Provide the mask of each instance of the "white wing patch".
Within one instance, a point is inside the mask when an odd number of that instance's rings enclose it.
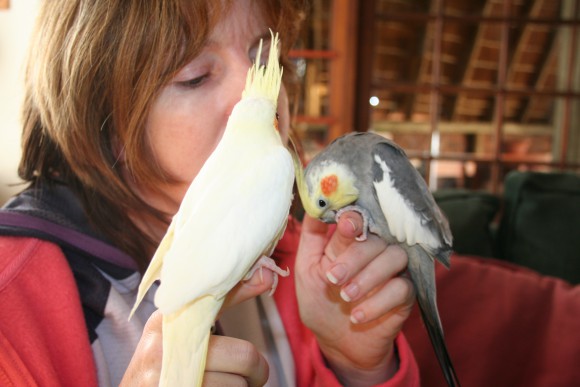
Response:
[[[391,170],[383,160],[378,155],[374,155],[374,161],[379,165],[383,172],[383,180],[380,182],[373,182],[381,209],[386,220],[391,233],[398,241],[409,245],[420,244],[436,249],[440,244],[438,240],[430,231],[430,230],[422,225],[420,214],[416,213],[394,187],[394,184],[391,178]]]

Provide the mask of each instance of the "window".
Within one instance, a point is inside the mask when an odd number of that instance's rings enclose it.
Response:
[[[408,0],[314,1],[313,6],[323,18],[312,13],[309,25],[318,25],[323,35],[336,36],[334,30],[345,27],[336,22],[336,13],[351,14],[342,8],[357,4],[353,18],[358,26],[350,49],[355,50],[357,61],[349,71],[356,73],[351,91],[356,95],[352,102],[343,101],[343,106],[352,106],[352,121],[343,125],[342,129],[372,130],[391,138],[403,146],[428,181],[431,188],[458,187],[499,191],[506,173],[515,169],[580,171],[580,0]],[[306,101],[320,107],[325,123],[308,126],[303,132],[322,141],[331,139],[340,133],[328,133],[334,122],[342,122],[330,100],[348,92],[331,86],[332,78],[328,79],[334,65],[349,50],[330,45],[328,49],[335,55],[318,66],[317,83],[322,86],[320,95],[312,92],[314,83],[305,76]]]

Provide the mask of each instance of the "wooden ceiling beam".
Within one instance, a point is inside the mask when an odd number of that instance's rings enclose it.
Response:
[[[529,23],[524,26],[521,32],[516,38],[513,50],[510,50],[512,56],[508,60],[508,66],[505,82],[507,88],[521,88],[534,83],[534,74],[538,72],[541,67],[541,55],[538,53],[543,50],[538,50],[538,46],[546,44],[538,40],[537,33],[547,34],[550,27],[542,25],[536,25]],[[528,18],[535,18],[549,15],[550,4],[547,4],[553,0],[532,0],[527,11]],[[505,116],[517,120],[521,114],[523,106],[525,102],[525,98],[512,99],[511,105],[506,107]]]
[[[548,50],[546,55],[541,62],[540,69],[541,69],[534,83],[534,89],[541,90],[551,89],[555,87],[555,75],[559,48],[555,41],[557,33],[552,35],[550,46],[551,48]],[[549,108],[551,104],[550,101],[554,102],[554,97],[546,96],[530,96],[521,107],[520,122],[526,123],[538,118],[538,117],[533,114],[543,111],[542,117],[551,113]]]
[[[480,23],[477,27],[477,31],[473,40],[473,45],[471,51],[467,57],[466,64],[462,77],[459,83],[463,85],[475,84],[482,85],[482,82],[476,79],[475,75],[477,67],[477,61],[481,59],[483,48],[489,47],[490,43],[486,36],[489,33],[485,30],[490,28],[490,25]],[[482,9],[481,13],[483,17],[490,17],[496,15],[499,7],[500,10],[501,8],[495,0],[487,0]],[[461,106],[469,103],[469,97],[458,95],[455,102],[454,106],[450,115],[451,120],[457,120],[459,114],[456,110],[456,106]]]

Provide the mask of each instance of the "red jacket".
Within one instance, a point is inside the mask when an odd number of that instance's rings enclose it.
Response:
[[[460,381],[466,386],[573,386],[580,380],[578,361],[580,357],[580,286],[572,286],[563,281],[495,260],[454,256],[450,271],[437,264],[438,303],[449,349]],[[0,237],[0,386],[53,385],[93,386],[97,384],[95,367],[75,282],[66,260],[59,248],[51,243],[29,238]],[[294,355],[298,386],[335,386],[338,382],[325,366],[312,334],[299,322],[293,279],[282,279],[274,296],[279,308]],[[399,373],[386,386],[409,386],[418,384],[418,373],[414,357],[420,366],[422,386],[445,386],[443,378],[418,313],[413,313],[403,329],[413,348],[413,357],[403,335],[398,338],[397,345],[401,362]],[[286,233],[276,252],[281,265],[292,267],[298,236],[297,231]]]
[[[0,322],[0,386],[48,385],[75,386],[97,386],[96,371],[78,292],[73,276],[65,258],[58,246],[38,239],[17,237],[0,237],[0,305],[3,313]],[[293,352],[298,386],[311,386],[330,387],[339,385],[334,375],[326,366],[313,335],[300,321],[298,311],[293,278],[286,278],[281,280],[274,296]],[[399,373],[383,386],[419,386],[419,376],[416,364],[407,342],[402,335],[396,341],[400,363]],[[281,266],[293,267],[298,240],[298,228],[288,232],[280,243],[276,254]]]
[[[97,385],[96,372],[91,348],[76,284],[67,262],[59,247],[51,243],[31,238],[11,237],[0,237],[0,306],[2,313],[0,320],[0,386],[93,386]]]

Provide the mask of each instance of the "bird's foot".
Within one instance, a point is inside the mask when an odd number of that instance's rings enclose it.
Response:
[[[275,291],[277,287],[278,283],[278,276],[287,277],[290,273],[289,268],[284,270],[277,266],[275,262],[271,257],[263,256],[258,259],[250,269],[243,279],[245,281],[249,280],[254,274],[258,270],[260,270],[260,277],[263,282],[263,268],[269,269],[273,275],[273,283],[269,295],[272,295]]]
[[[346,212],[351,211],[358,212],[362,216],[363,220],[363,229],[361,235],[355,238],[358,241],[364,241],[367,239],[368,235],[370,216],[367,210],[359,206],[352,205],[344,207],[337,211],[336,216],[336,223],[338,223],[340,217]]]

